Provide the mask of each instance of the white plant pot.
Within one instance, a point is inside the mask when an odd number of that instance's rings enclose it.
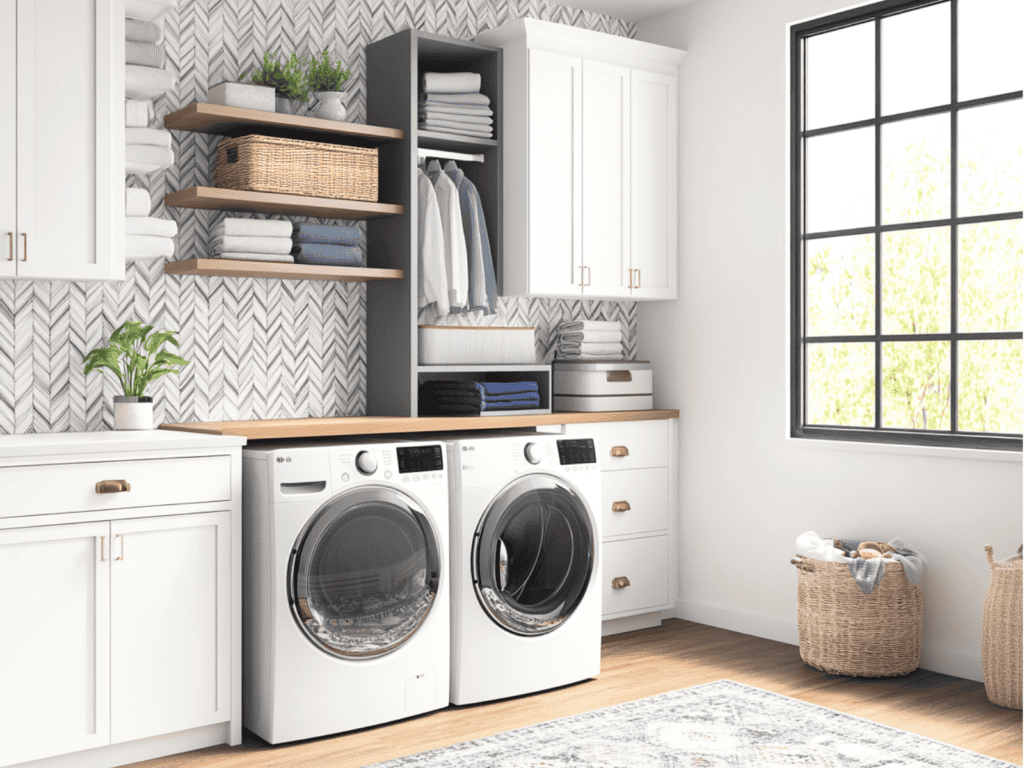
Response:
[[[344,92],[336,91],[326,91],[322,92],[317,92],[313,95],[317,102],[313,113],[316,118],[338,121],[345,121],[347,114],[346,108],[342,102],[344,96]]]
[[[114,430],[154,430],[153,415],[153,403],[151,397],[122,396],[114,396]]]
[[[276,112],[276,93],[274,87],[234,82],[223,82],[210,88],[207,97],[208,103],[271,112]]]
[[[276,96],[276,112],[281,114],[298,115],[305,108],[305,103],[297,100],[280,96]]]

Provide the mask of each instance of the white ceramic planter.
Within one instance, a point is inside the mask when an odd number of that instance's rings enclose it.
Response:
[[[151,397],[137,397],[120,395],[114,397],[114,430],[154,430],[153,415],[153,403]]]
[[[323,92],[316,92],[314,96],[317,102],[313,112],[314,116],[318,118],[344,122],[348,113],[342,101],[345,92],[337,91],[325,91]]]
[[[299,115],[305,106],[305,103],[297,100],[280,96],[276,96],[276,112],[282,114],[295,115]]]
[[[271,112],[276,112],[275,91],[274,86],[265,86],[233,82],[223,82],[208,89],[208,103]]]

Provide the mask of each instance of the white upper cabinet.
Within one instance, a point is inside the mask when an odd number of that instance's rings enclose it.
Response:
[[[543,21],[524,18],[477,36],[477,42],[502,47],[505,103],[526,105],[526,109],[507,109],[502,116],[505,160],[503,294],[514,295],[599,298],[672,299],[677,297],[678,251],[678,70],[684,51]]]
[[[8,81],[5,101],[10,108],[0,121],[0,169],[4,169],[0,190],[4,267],[0,276],[78,280],[116,280],[124,278],[124,129],[123,125],[124,71],[124,0],[2,0],[1,54],[15,75],[16,88]],[[7,173],[8,155],[14,150],[17,157],[15,172]],[[16,22],[12,27],[7,22],[13,12]]]
[[[16,160],[17,156],[16,139],[17,116],[15,110],[9,108],[0,110],[0,239],[0,278],[16,276],[15,247],[17,223],[16,197],[17,193]],[[17,51],[16,46],[17,0],[0,0],[0,66],[5,73],[16,72]],[[17,84],[16,79],[9,76],[0,80],[0,98],[5,105],[15,104]]]

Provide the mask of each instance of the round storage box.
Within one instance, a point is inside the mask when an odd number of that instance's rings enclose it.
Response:
[[[807,664],[828,673],[848,676],[883,677],[906,675],[918,669],[922,648],[923,612],[922,589],[909,582],[901,564],[887,561],[882,578],[870,594],[862,594],[846,563],[833,563],[799,557],[792,561],[798,568],[798,623],[800,655]]]
[[[982,661],[986,693],[990,701],[997,705],[1018,710],[1022,710],[1022,563],[1020,550],[1016,556],[1000,561],[993,560],[993,548],[986,544],[985,551],[992,573],[992,577],[984,608],[982,648]]]

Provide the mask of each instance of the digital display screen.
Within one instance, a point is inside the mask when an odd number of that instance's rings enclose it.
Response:
[[[557,441],[559,460],[561,465],[596,463],[596,454],[594,440],[588,439],[562,440]]]
[[[399,473],[412,473],[438,471],[444,470],[442,446],[438,445],[426,446],[398,447],[397,452]]]

